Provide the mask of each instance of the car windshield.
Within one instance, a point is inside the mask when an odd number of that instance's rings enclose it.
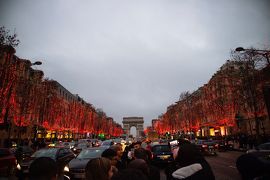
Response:
[[[197,144],[210,144],[214,142],[210,140],[209,140],[199,140],[198,139]]]
[[[266,144],[262,144],[258,146],[258,149],[265,150],[270,150],[270,143],[264,143]]]
[[[57,151],[57,149],[53,148],[49,149],[42,149],[35,152],[31,157],[36,157],[34,158],[43,157],[49,157],[53,159],[55,159]]]
[[[102,146],[110,146],[112,142],[113,141],[104,141],[102,144]]]
[[[206,140],[208,141],[205,141],[202,143],[207,144],[213,144],[214,142],[210,140]]]
[[[117,143],[121,143],[122,139],[114,139],[114,142]]]
[[[23,152],[32,152],[33,150],[31,147],[27,146],[23,146],[22,149]]]
[[[78,143],[87,143],[91,140],[86,139],[79,139]]]
[[[65,142],[63,145],[67,147],[68,146],[74,146],[75,143],[71,142]]]
[[[78,159],[82,159],[95,158],[100,157],[102,153],[104,150],[105,149],[86,149],[82,151],[77,157]]]
[[[55,146],[62,146],[64,144],[61,142],[57,142],[56,141]]]
[[[0,149],[0,157],[3,157],[11,154],[8,149]]]
[[[87,144],[78,144],[77,147],[80,148],[86,148],[87,146]]]
[[[153,152],[171,152],[170,147],[165,145],[161,145],[163,146],[154,146],[152,149]]]

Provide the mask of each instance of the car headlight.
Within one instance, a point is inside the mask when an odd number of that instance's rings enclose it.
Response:
[[[21,167],[19,163],[17,165],[17,169],[20,170],[21,170]]]
[[[64,167],[64,172],[69,172],[69,167],[67,166]]]

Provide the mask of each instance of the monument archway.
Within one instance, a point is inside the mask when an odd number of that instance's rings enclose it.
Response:
[[[125,132],[129,137],[130,135],[130,131],[131,127],[135,127],[136,129],[136,138],[138,138],[142,136],[144,129],[143,125],[144,123],[143,117],[124,117],[122,122],[123,124],[123,128]]]

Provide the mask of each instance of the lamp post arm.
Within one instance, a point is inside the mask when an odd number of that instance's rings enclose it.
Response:
[[[267,60],[268,65],[270,65],[269,57],[269,53],[265,53],[265,56]]]
[[[268,50],[254,49],[246,49],[242,47],[238,47],[234,50],[238,52],[244,51],[253,53],[264,56],[266,59],[269,66],[270,63],[269,57],[270,51]]]

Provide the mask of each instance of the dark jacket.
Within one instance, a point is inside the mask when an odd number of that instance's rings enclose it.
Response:
[[[182,167],[178,169],[172,173],[172,178],[170,178],[174,180],[178,179],[193,180],[214,180],[215,178],[211,169],[208,163],[206,161],[204,162],[196,163],[183,167]]]
[[[168,180],[173,179],[189,179],[196,180],[198,179],[213,180],[215,179],[214,175],[210,166],[198,150],[195,145],[191,144],[184,144],[179,147],[179,149],[178,154],[173,164],[169,169],[169,171],[167,171],[167,178]]]
[[[255,153],[242,154],[244,155],[239,156],[236,162],[236,166],[241,175],[243,180],[251,180],[255,178],[260,179],[269,179],[263,177],[269,177],[270,175],[270,160],[269,160],[267,155],[262,154],[254,152]]]

